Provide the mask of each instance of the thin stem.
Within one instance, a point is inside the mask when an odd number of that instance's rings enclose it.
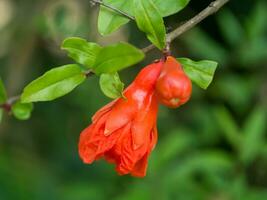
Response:
[[[95,3],[103,6],[113,11],[118,13],[123,16],[128,18],[129,19],[134,21],[135,19],[134,17],[125,12],[110,5],[106,4],[101,0],[89,0],[93,3]]]
[[[186,22],[182,25],[178,27],[173,31],[168,34],[167,35],[167,39],[170,41],[172,41],[179,36],[185,32],[189,30],[195,26],[204,19],[209,16],[215,13],[216,12],[224,5],[231,0],[217,0],[212,2],[211,2],[208,7],[207,7],[199,13],[194,17]],[[155,46],[151,44],[151,45],[148,46],[142,49],[143,52],[146,53],[155,48]]]

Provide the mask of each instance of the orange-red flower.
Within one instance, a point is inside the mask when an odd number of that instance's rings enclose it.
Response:
[[[180,63],[174,58],[170,56],[168,56],[166,60],[162,69],[162,71],[156,85],[156,94],[160,102],[165,105],[172,108],[176,108],[185,103],[189,100],[191,95],[192,89],[192,85],[191,81],[184,72],[182,68]]]
[[[79,153],[84,162],[89,164],[100,158],[104,158],[108,161],[116,164],[116,170],[120,175],[129,174],[139,177],[145,176],[147,167],[148,157],[157,142],[157,129],[156,125],[158,106],[157,100],[154,92],[156,82],[160,74],[163,63],[164,62],[160,61],[143,68],[131,85],[124,91],[124,95],[127,99],[120,98],[110,103],[99,110],[92,118],[92,124],[83,131],[80,136],[79,147]]]

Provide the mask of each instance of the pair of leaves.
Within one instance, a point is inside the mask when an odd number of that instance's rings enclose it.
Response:
[[[217,67],[218,63],[208,60],[204,60],[196,62],[197,61],[193,61],[187,58],[177,58],[177,59],[182,65],[185,72],[191,80],[203,89],[207,89],[207,88],[210,84],[212,81],[215,71]]]
[[[157,0],[129,0],[125,1],[109,0],[104,0],[103,2],[108,5],[118,9],[126,13],[130,16],[134,16],[138,27],[140,30],[146,33],[147,37],[154,45],[160,49],[163,49],[165,46],[166,36],[166,32],[164,24],[163,17],[168,16],[177,12],[184,8],[188,4],[189,0],[163,0],[165,1]],[[98,29],[101,35],[105,35],[109,34],[113,32],[123,25],[129,22],[129,19],[114,11],[101,5],[101,8],[99,13],[98,24]]]
[[[68,51],[70,57],[74,59],[77,62],[85,66],[86,68],[91,70],[98,75],[100,75],[100,87],[105,95],[111,98],[117,98],[123,96],[122,93],[124,85],[120,80],[119,76],[117,72],[118,71],[137,63],[143,59],[144,55],[142,51],[129,44],[122,42],[117,43],[113,45],[102,47],[98,46],[96,49],[96,44],[88,42],[82,39],[78,38],[67,38],[63,43],[62,48]],[[90,60],[90,65],[89,62],[82,62],[85,60]],[[85,55],[90,55],[85,58],[84,57]],[[87,53],[83,53],[86,49]],[[95,48],[89,48],[93,46]]]
[[[121,94],[124,85],[120,80],[116,72],[132,65],[138,62],[144,58],[144,55],[142,51],[129,44],[121,42],[110,46],[102,47],[95,43],[90,43],[83,39],[79,38],[67,38],[62,45],[62,49],[66,50],[71,58],[75,60],[78,64],[71,64],[51,69],[43,75],[35,80],[25,87],[21,99],[23,103],[27,103],[41,101],[50,101],[65,95],[70,92],[84,81],[87,73],[84,69],[89,70],[98,75],[107,74],[102,76],[102,78],[100,82],[102,91],[108,96],[113,98],[123,95]],[[108,85],[106,79],[112,80],[112,84]],[[110,87],[114,87],[112,92]],[[84,66],[82,68],[79,64]]]
[[[62,49],[66,50],[68,53],[68,55],[78,63],[83,65],[86,68],[91,70],[95,73],[99,75],[102,73],[113,73],[135,64],[140,61],[144,58],[144,54],[142,51],[127,43],[121,42],[108,46],[102,47],[95,43],[90,43],[85,40],[81,38],[73,37],[65,39],[62,45]]]
[[[103,0],[103,4],[104,3],[120,10],[126,13],[131,16],[138,16],[139,12],[143,10],[147,13],[151,13],[156,12],[155,16],[156,22],[160,18],[168,16],[178,12],[184,8],[189,2],[189,0],[147,0],[138,1],[134,0],[121,1],[115,0]],[[102,5],[99,12],[98,23],[98,29],[101,35],[107,35],[115,31],[120,27],[130,21],[129,19],[110,9],[103,6]],[[153,5],[152,9],[149,7],[144,7],[145,9],[140,10],[140,7],[135,8],[136,4],[143,3],[147,5]],[[155,18],[149,19],[147,20],[152,20]],[[141,15],[145,15],[142,12]],[[146,20],[148,19],[140,19],[142,20]],[[161,26],[163,24],[158,24]]]

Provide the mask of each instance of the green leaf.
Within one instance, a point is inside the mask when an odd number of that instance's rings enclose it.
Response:
[[[247,164],[251,162],[258,154],[264,147],[265,138],[264,133],[265,135],[266,125],[266,109],[263,107],[258,106],[260,107],[255,108],[254,110],[247,120],[246,119],[245,125],[243,129],[244,137],[243,135],[243,140],[240,153],[241,153],[241,160],[242,160]]]
[[[163,49],[165,46],[166,37],[166,33],[163,19],[160,14],[157,8],[152,1],[153,0],[134,0],[135,4],[134,5],[134,13],[137,25],[141,31],[145,32],[147,36],[147,37],[154,45],[160,49]]]
[[[188,4],[190,0],[153,0],[153,1],[155,5],[158,9],[162,17],[165,17],[176,13],[183,9]]]
[[[22,120],[26,120],[30,118],[32,110],[33,110],[33,104],[31,103],[22,103],[19,101],[17,102],[13,105],[12,105],[11,109],[13,114],[17,119]]]
[[[121,26],[129,22],[130,21],[128,18],[124,17],[118,13],[110,9],[103,6],[101,6],[100,9],[98,19],[98,30],[101,35],[107,35],[115,31]],[[130,15],[132,15],[132,6],[133,2],[130,0],[125,1],[111,0],[103,0],[104,3],[120,10],[125,12]]]
[[[191,59],[185,58],[177,58],[177,59],[182,65],[185,72],[189,77],[192,81],[202,88],[205,89],[209,86],[213,79],[214,74],[217,66],[218,65],[217,62],[206,60],[198,61],[198,62],[190,60]]]
[[[3,114],[4,114],[4,110],[0,108],[0,124],[2,122]]]
[[[105,74],[101,74],[99,84],[100,82],[100,87],[103,93],[108,97],[114,99],[121,97],[123,97],[123,95],[122,93],[124,88],[124,84],[121,81],[119,77],[119,74],[115,72],[116,73]]]
[[[105,73],[111,73],[128,67],[139,62],[140,61],[144,58],[144,54],[142,51],[131,45],[126,43],[121,42],[119,43],[105,47],[101,50],[97,57],[94,69],[94,72],[98,74]]]
[[[60,67],[54,68],[47,72],[43,75],[35,80],[25,87],[23,92],[21,98],[22,103],[27,103],[41,101],[50,101],[65,95],[70,92],[76,87],[84,81],[86,77],[77,64],[71,64],[65,65]]]
[[[3,83],[1,77],[0,79],[0,104],[5,103],[7,99],[7,96],[4,84]]]
[[[98,19],[98,30],[101,35],[107,35],[115,31],[123,25],[127,24],[127,23],[131,20],[127,18],[118,13],[117,12],[103,6],[100,6],[100,9]],[[153,0],[153,2],[158,10],[161,16],[164,17],[171,15],[178,12],[184,8],[188,3],[190,0]],[[120,10],[130,15],[131,16],[133,16],[133,12],[134,0],[121,1],[115,0],[103,0],[103,2],[107,5],[111,6]]]
[[[76,37],[71,37],[66,39],[65,39],[62,44],[61,48],[67,51],[68,52],[68,56],[75,60],[78,63],[83,65],[88,68],[92,68],[94,66],[95,60],[98,54],[102,47],[95,43],[90,43],[88,42],[84,39]]]
[[[123,25],[128,23],[131,20],[126,17],[125,17],[118,13],[110,9],[100,5],[100,9],[98,17],[98,30],[101,35],[107,35],[115,31]],[[178,12],[184,8],[189,2],[190,0],[153,0],[153,2],[158,10],[161,16],[164,17],[171,15]],[[107,5],[111,6],[120,10],[126,13],[131,16],[133,16],[133,7],[134,1],[132,0],[125,1],[111,0],[103,0],[103,2]]]

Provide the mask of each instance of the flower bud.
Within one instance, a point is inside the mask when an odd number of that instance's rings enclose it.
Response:
[[[157,81],[156,86],[156,94],[159,101],[163,104],[167,106],[172,108],[176,108],[185,103],[189,100],[191,95],[192,89],[192,85],[191,81],[184,72],[179,62],[174,58],[170,56],[169,56],[163,66],[161,74]]]

